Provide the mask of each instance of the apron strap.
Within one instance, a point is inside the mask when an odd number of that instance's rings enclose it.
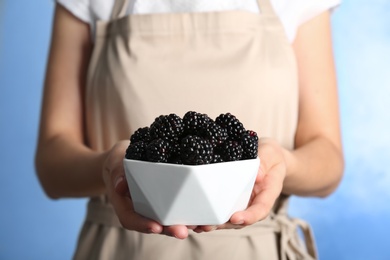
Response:
[[[121,17],[125,15],[129,2],[129,0],[114,0],[114,4],[111,15],[111,19],[110,20],[116,19]]]
[[[275,15],[275,12],[273,7],[271,3],[271,0],[257,0],[258,5],[261,13],[271,15]]]
[[[296,218],[290,219],[287,215],[271,213],[271,218],[275,223],[277,225],[277,229],[280,233],[280,254],[281,260],[296,260],[301,259],[310,260],[314,260],[318,259],[317,251],[315,246],[313,233],[309,225],[304,221]],[[298,230],[301,229],[304,239],[304,244],[301,243],[301,239],[298,235]]]
[[[296,259],[314,260],[318,259],[318,256],[313,233],[309,224],[304,221],[300,219],[288,217],[287,211],[288,207],[288,201],[289,196],[282,194],[278,200],[273,212],[269,215],[276,225],[276,229],[280,234],[280,252],[281,260],[298,260]],[[304,240],[302,240],[298,234],[299,230],[303,236]]]

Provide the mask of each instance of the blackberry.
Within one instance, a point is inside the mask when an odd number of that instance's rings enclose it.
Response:
[[[213,120],[206,114],[203,114],[192,111],[188,111],[183,117],[183,119],[184,131],[185,135],[196,135],[201,136],[208,127],[209,123]]]
[[[214,152],[212,162],[210,163],[217,163],[224,162],[220,154],[215,153]]]
[[[242,135],[241,139],[241,143],[243,150],[243,154],[242,159],[253,159],[257,157],[258,153],[258,137],[256,132],[250,130],[246,130]]]
[[[167,162],[170,154],[169,152],[170,150],[170,145],[168,141],[161,139],[155,139],[148,144],[146,148],[146,157],[148,161],[155,162]]]
[[[168,159],[168,163],[175,164],[183,164],[181,159],[180,156],[180,155],[178,156],[171,157]]]
[[[177,142],[170,144],[170,154],[168,160],[169,163],[180,164],[182,164],[180,154],[181,154],[180,147],[180,143],[175,143]]]
[[[208,126],[205,130],[203,134],[204,138],[210,141],[210,143],[214,146],[212,147],[217,147],[217,146],[222,144],[226,141],[228,137],[227,130],[218,125],[213,121],[211,121]]]
[[[150,127],[150,135],[152,139],[158,139],[160,138],[167,141],[171,143],[178,142],[179,142],[183,133],[183,122],[181,118],[175,114],[171,114],[167,115],[162,115],[156,118]]]
[[[183,164],[192,165],[196,165],[207,164],[211,163],[213,156],[213,150],[212,146],[209,141],[205,140],[198,136],[192,135],[188,135],[182,139],[181,144],[181,157]]]
[[[225,113],[227,114],[221,114],[216,118],[215,122],[223,128],[225,128],[229,137],[229,139],[238,141],[239,140],[240,140],[242,134],[245,130],[244,126],[243,125],[235,116],[230,113]]]
[[[207,115],[193,111],[189,111],[181,118],[175,114],[163,115],[156,117],[153,123],[148,127],[142,127],[137,129],[130,137],[130,144],[126,151],[125,157],[129,159],[144,160],[154,162],[165,162],[177,164],[196,165],[256,158],[258,150],[258,138],[256,132],[245,129],[243,125],[235,116],[230,113],[221,114],[214,120]]]
[[[142,141],[138,141],[140,142],[130,143],[130,144],[127,149],[125,157],[128,159],[139,160],[146,160],[146,143]]]
[[[175,143],[171,143],[170,146],[170,150],[171,156],[180,155],[180,142],[176,143],[175,141]]]
[[[234,161],[241,160],[242,158],[243,153],[243,149],[239,142],[235,141],[228,140],[221,146],[218,149],[221,156],[224,161]]]
[[[143,128],[139,128],[131,135],[130,139],[131,143],[135,143],[141,141],[146,142],[144,143],[149,143],[151,139],[150,136],[149,127],[141,127]]]

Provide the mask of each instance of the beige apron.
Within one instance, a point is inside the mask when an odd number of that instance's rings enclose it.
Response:
[[[294,55],[283,28],[268,0],[258,0],[262,14],[238,11],[196,13],[177,13],[124,16],[128,0],[117,0],[115,4],[110,22],[97,22],[95,45],[89,68],[86,95],[86,122],[88,143],[93,149],[101,151],[111,148],[118,140],[127,139],[137,128],[149,125],[159,115],[173,113],[183,116],[189,110],[205,113],[214,118],[221,113],[230,112],[238,117],[247,129],[255,130],[260,136],[272,137],[289,149],[293,149],[298,113],[298,99],[297,72]],[[80,235],[74,259],[110,259],[114,260],[129,259],[151,260],[222,259],[269,259],[316,259],[316,254],[309,227],[302,221],[289,218],[286,213],[287,197],[280,197],[273,211],[266,220],[240,230],[224,230],[199,234],[191,232],[188,238],[183,241],[161,235],[143,234],[122,229],[106,196],[90,199],[86,220]],[[302,229],[305,236],[306,245],[301,244],[297,234],[298,227]]]

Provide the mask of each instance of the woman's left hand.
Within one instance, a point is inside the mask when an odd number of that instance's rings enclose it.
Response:
[[[199,233],[212,231],[218,229],[239,229],[253,224],[266,218],[271,211],[276,200],[282,192],[283,184],[286,174],[286,165],[282,148],[277,142],[270,139],[262,138],[259,142],[258,156],[261,160],[260,166],[248,206],[246,210],[234,213],[231,217],[229,222],[218,226],[198,226],[194,231]]]

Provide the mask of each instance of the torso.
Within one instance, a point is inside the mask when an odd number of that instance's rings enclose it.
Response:
[[[87,134],[91,148],[98,150],[108,149],[119,140],[128,138],[137,128],[148,125],[159,115],[173,113],[181,115],[190,110],[201,112],[213,117],[221,113],[230,112],[240,118],[244,125],[263,136],[275,138],[286,148],[293,149],[298,112],[298,87],[296,66],[293,52],[277,16],[269,9],[263,15],[238,11],[215,13],[191,13],[129,16],[98,24],[94,52],[89,69],[86,104]],[[161,259],[258,259],[278,259],[275,229],[262,223],[244,229],[217,232],[218,239],[213,238],[215,234],[191,234],[189,239],[180,241],[160,236],[152,236],[125,230],[115,224],[115,215],[105,197],[93,199],[94,207],[93,214],[89,213],[81,235],[75,259],[100,259],[107,255],[120,259],[127,257],[131,259],[155,259],[156,255]],[[175,253],[169,253],[166,248],[175,248]],[[263,6],[270,3],[262,0]],[[268,245],[263,247],[253,245]]]

